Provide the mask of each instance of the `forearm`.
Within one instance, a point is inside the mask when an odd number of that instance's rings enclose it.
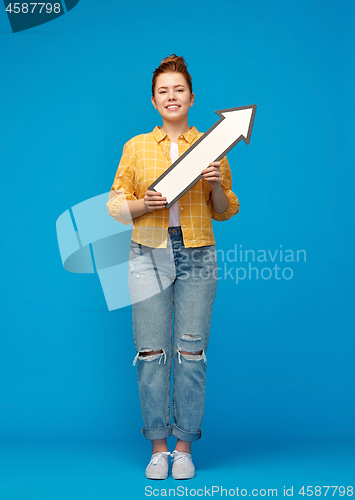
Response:
[[[123,219],[130,220],[138,217],[148,212],[144,202],[144,201],[143,197],[142,199],[134,200],[128,200],[121,204],[120,214]]]
[[[219,214],[224,212],[228,209],[229,205],[229,199],[228,197],[221,186],[220,186],[213,190],[212,191],[212,199],[213,207],[216,213],[220,213]]]

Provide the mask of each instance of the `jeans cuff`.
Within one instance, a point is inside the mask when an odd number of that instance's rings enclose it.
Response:
[[[182,430],[174,423],[172,427],[171,433],[177,438],[184,441],[188,441],[191,442],[196,441],[201,438],[201,430],[194,432],[187,432]]]
[[[170,426],[165,426],[167,427],[153,428],[142,428],[142,432],[147,439],[150,440],[155,440],[168,438],[171,434],[171,430]]]

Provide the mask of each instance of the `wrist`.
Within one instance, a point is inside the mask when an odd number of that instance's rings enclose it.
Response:
[[[145,211],[143,213],[142,215],[148,212],[149,211],[147,206],[146,206],[144,198],[143,198],[139,201],[141,201],[141,209]]]
[[[212,193],[217,193],[221,191],[223,191],[223,189],[221,185],[222,184],[219,184],[213,188],[210,189],[212,189]]]

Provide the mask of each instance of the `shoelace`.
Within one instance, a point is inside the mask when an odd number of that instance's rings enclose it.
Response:
[[[190,461],[186,455],[179,454],[181,453],[176,450],[174,450],[174,452],[170,454],[173,458],[172,462],[179,461],[182,463]]]
[[[170,452],[160,452],[159,454],[152,458],[149,465],[157,465],[161,463],[163,459],[164,455],[170,455]]]

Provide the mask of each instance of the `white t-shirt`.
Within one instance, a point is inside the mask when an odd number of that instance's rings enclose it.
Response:
[[[169,212],[169,227],[177,226],[181,226],[180,216],[179,209],[179,200],[176,202],[170,207]],[[173,163],[178,159],[179,155],[178,148],[178,144],[176,143],[171,142],[171,145],[169,151],[172,162]]]

